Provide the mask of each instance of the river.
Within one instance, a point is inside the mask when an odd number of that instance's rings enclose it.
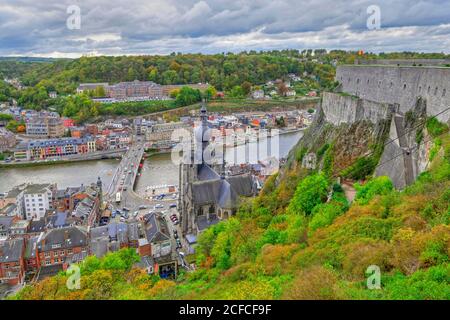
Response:
[[[63,188],[71,186],[78,186],[82,184],[89,184],[96,181],[98,176],[100,176],[105,187],[109,185],[119,160],[100,160],[94,161],[81,162],[44,166],[4,169],[0,169],[0,193],[8,191],[17,185],[24,183],[57,183],[58,188]],[[143,192],[147,186],[152,185],[152,186],[165,184],[174,185],[178,184],[178,167],[172,163],[170,154],[158,154],[150,157],[145,161],[142,174],[138,179],[136,190],[139,193]],[[279,150],[271,148],[272,154],[276,153],[281,157],[285,157],[293,146],[294,146],[304,133],[300,132],[295,132],[279,136]],[[237,146],[235,153],[233,148],[226,149],[226,158],[228,162],[235,156],[240,162],[245,159],[245,145]],[[260,146],[259,151],[265,153],[267,142],[265,140],[260,142]],[[251,162],[254,152],[250,151],[248,157]]]

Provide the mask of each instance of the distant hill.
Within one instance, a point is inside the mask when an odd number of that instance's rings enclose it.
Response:
[[[60,59],[54,58],[34,57],[26,57],[19,56],[15,57],[0,57],[0,61],[6,61],[25,62],[53,62],[57,60],[62,60]]]

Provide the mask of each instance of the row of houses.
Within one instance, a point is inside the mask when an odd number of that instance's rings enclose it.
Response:
[[[85,138],[70,138],[48,139],[25,141],[20,143],[14,150],[14,158],[21,160],[43,160],[51,158],[90,153],[97,151],[96,140],[90,136]]]
[[[66,221],[69,223],[73,222],[77,224],[93,225],[98,220],[102,198],[102,183],[99,178],[97,183],[86,186],[72,187],[58,190],[56,184],[23,184],[15,187],[7,193],[0,196],[0,215],[7,216],[29,221],[39,221],[48,217],[62,213],[67,213],[71,219]]]
[[[65,226],[54,228],[43,228],[40,233],[32,232],[26,233],[20,236],[11,237],[0,242],[0,283],[11,285],[21,284],[25,281],[40,280],[48,276],[53,275],[62,270],[66,270],[71,264],[80,262],[89,255],[94,255],[100,258],[109,252],[113,252],[125,248],[135,248],[137,253],[147,262],[148,271],[152,274],[158,261],[166,261],[171,260],[172,245],[165,220],[156,214],[150,214],[143,221],[121,222],[113,222],[107,225],[95,227],[73,226]],[[0,227],[5,228],[5,221],[0,216]]]

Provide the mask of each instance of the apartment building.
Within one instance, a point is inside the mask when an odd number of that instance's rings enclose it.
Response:
[[[105,90],[106,97],[115,100],[123,100],[136,98],[159,99],[165,99],[169,97],[171,91],[175,89],[179,89],[184,86],[188,86],[195,89],[204,90],[208,88],[209,84],[192,84],[170,85],[163,85],[157,84],[151,81],[143,81],[135,80],[130,82],[121,82],[116,84],[110,85],[107,83],[99,83],[95,84],[89,83],[81,84],[77,89],[77,93],[95,90],[97,87],[102,86]]]
[[[90,137],[84,138],[72,138],[50,139],[29,141],[27,145],[26,156],[26,160],[41,160],[49,158],[88,153],[96,151],[96,140]],[[14,154],[16,159],[16,152],[18,157],[23,157],[23,150],[19,148]]]
[[[106,83],[83,83],[82,85],[81,83],[77,89],[77,93],[81,93],[89,91],[93,91],[97,89],[98,87],[102,87],[106,89],[106,87],[110,84]]]
[[[143,81],[135,80],[131,82],[122,82],[112,85],[106,87],[107,96],[111,98],[119,100],[123,100],[129,98],[145,97],[154,98],[163,98],[163,91],[162,86],[155,83],[151,81]]]
[[[65,131],[64,124],[63,120],[58,116],[54,116],[46,115],[40,116],[34,116],[27,119],[26,126],[26,134],[30,136],[55,138],[63,136]]]
[[[25,189],[18,194],[16,201],[18,208],[18,212],[20,212],[23,218],[27,220],[38,220],[44,217],[47,211],[53,209],[53,205],[56,188],[56,184],[30,184],[25,187]]]

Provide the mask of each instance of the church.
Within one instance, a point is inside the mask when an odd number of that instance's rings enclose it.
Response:
[[[200,125],[194,129],[194,138],[197,142],[195,147],[191,147],[191,159],[190,163],[181,163],[179,169],[179,181],[180,201],[179,206],[181,227],[184,235],[195,235],[205,229],[221,220],[228,218],[236,213],[240,197],[248,197],[256,195],[257,190],[255,182],[252,175],[248,173],[230,176],[226,176],[225,161],[221,160],[221,164],[215,165],[210,163],[205,157],[208,152],[207,148],[210,143],[211,137],[211,130],[208,124],[208,115],[204,101],[200,111]],[[201,161],[193,161],[195,157]]]

